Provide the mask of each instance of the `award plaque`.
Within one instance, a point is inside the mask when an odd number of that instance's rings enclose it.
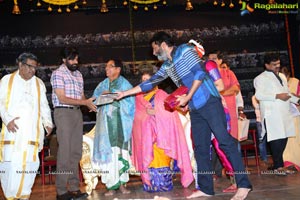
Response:
[[[100,95],[96,100],[96,105],[99,106],[111,103],[118,97],[118,94],[116,93],[107,93]]]

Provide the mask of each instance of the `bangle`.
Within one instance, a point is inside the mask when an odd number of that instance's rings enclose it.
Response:
[[[241,111],[239,111],[237,112],[243,114],[245,112]]]

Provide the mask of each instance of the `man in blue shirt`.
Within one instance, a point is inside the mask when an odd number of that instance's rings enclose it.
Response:
[[[196,191],[186,198],[192,198],[209,196],[214,195],[213,180],[212,176],[213,172],[210,159],[210,153],[211,133],[212,131],[219,142],[220,148],[225,152],[234,169],[238,190],[231,200],[242,200],[246,198],[252,187],[245,170],[240,153],[239,153],[233,138],[227,131],[226,119],[220,97],[212,81],[204,68],[204,64],[200,59],[197,53],[192,46],[185,44],[176,47],[170,36],[164,32],[157,32],[150,41],[152,46],[154,55],[164,62],[160,69],[150,79],[131,89],[126,91],[118,92],[119,95],[118,99],[141,92],[145,92],[150,90],[169,76],[178,87],[184,85],[190,89],[187,95],[178,96],[177,100],[180,106],[184,106],[188,105],[190,111],[192,132],[192,137],[194,145],[194,151],[197,164],[197,180],[200,190]]]

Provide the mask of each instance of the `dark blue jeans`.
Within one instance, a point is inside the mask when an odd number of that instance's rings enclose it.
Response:
[[[251,184],[249,180],[242,161],[241,155],[238,151],[237,144],[234,138],[227,132],[226,121],[224,110],[220,99],[216,97],[211,96],[205,105],[197,110],[190,111],[191,119],[192,137],[194,145],[194,151],[195,157],[197,164],[197,180],[201,191],[212,196],[214,193],[212,173],[213,175],[212,165],[210,159],[210,157],[211,131],[219,141],[219,146],[225,153],[227,157],[231,163],[233,168],[235,172],[235,177],[238,188],[252,188]]]
[[[259,141],[259,148],[260,156],[261,160],[266,161],[268,161],[267,154],[267,140],[266,133],[263,138],[261,134],[262,132],[262,126],[261,122],[258,122],[257,120],[256,124],[257,130],[257,134]]]

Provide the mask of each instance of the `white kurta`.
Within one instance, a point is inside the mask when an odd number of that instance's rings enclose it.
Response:
[[[46,96],[46,89],[44,84],[41,80],[34,76],[30,80],[26,81],[20,77],[18,70],[13,79],[10,92],[9,80],[12,74],[7,75],[3,77],[0,83],[0,107],[1,117],[4,125],[0,137],[1,144],[0,147],[2,159],[0,162],[0,170],[6,173],[0,173],[1,185],[6,198],[25,198],[30,195],[32,186],[39,166],[38,152],[42,149],[44,137],[44,126],[53,127],[51,116],[51,113]],[[9,132],[6,127],[7,124],[18,116],[20,118],[15,121],[19,129],[14,133]],[[39,143],[37,148],[34,143]],[[40,93],[40,101],[37,98]],[[38,106],[40,102],[40,110],[39,110]],[[8,97],[9,92],[10,93],[9,100]],[[39,87],[36,86],[38,82]]]
[[[260,103],[261,119],[265,119],[266,123],[267,131],[267,140],[271,141],[279,139],[283,139],[295,135],[295,129],[293,121],[294,120],[290,109],[291,100],[283,101],[279,99],[276,99],[276,94],[283,93],[289,93],[286,77],[281,73],[278,73],[282,81],[283,85],[281,85],[279,81],[276,77],[273,72],[264,71],[254,79],[254,86],[256,91],[254,96],[258,99]],[[264,136],[266,132],[264,125],[262,122],[262,136]]]

